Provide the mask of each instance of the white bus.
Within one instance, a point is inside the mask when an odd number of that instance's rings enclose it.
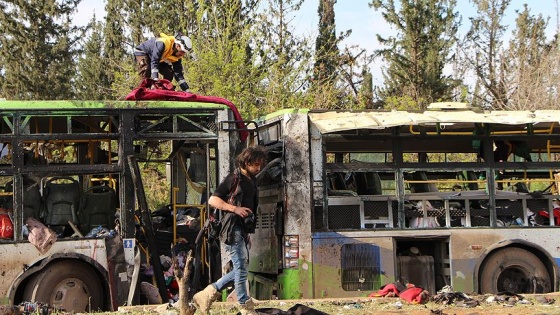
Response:
[[[487,293],[506,291],[521,293],[541,293],[559,290],[560,240],[557,236],[560,223],[559,185],[560,111],[485,111],[468,108],[465,104],[437,103],[425,112],[381,111],[283,110],[269,115],[258,121],[258,141],[269,148],[272,161],[260,177],[259,224],[250,254],[250,280],[252,293],[258,300],[273,297],[284,299],[366,296],[386,284],[398,281],[423,287],[433,294],[448,284],[456,291]]]

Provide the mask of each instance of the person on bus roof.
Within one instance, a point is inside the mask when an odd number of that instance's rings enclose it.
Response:
[[[189,86],[184,77],[183,68],[181,60],[192,48],[192,43],[190,38],[179,33],[175,36],[170,36],[160,32],[160,37],[156,38],[151,38],[137,46],[134,51],[138,72],[141,80],[150,78],[157,82],[160,72],[164,79],[172,81],[174,77],[182,91],[189,91]]]
[[[234,282],[237,299],[240,305],[240,311],[242,315],[249,314],[257,314],[254,309],[254,304],[246,288],[249,240],[249,234],[254,233],[256,224],[256,212],[258,205],[258,192],[256,182],[256,176],[266,162],[266,150],[261,145],[244,149],[237,157],[236,161],[238,168],[227,176],[218,186],[208,201],[209,205],[223,212],[221,223],[220,240],[225,243],[225,250],[230,256],[234,269],[210,285],[203,290],[195,294],[193,298],[194,303],[202,314],[208,314],[212,303],[217,299],[219,291],[223,290],[230,282]]]

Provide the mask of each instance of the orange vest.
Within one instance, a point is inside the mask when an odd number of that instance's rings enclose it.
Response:
[[[173,63],[179,60],[180,58],[176,56],[173,55],[173,49],[175,45],[175,38],[174,36],[170,36],[163,33],[160,33],[160,37],[156,39],[158,40],[157,41],[163,42],[164,44],[165,49],[161,58],[160,62],[164,62]]]

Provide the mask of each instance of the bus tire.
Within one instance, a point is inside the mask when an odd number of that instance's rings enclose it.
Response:
[[[27,301],[40,302],[45,303],[49,306],[69,312],[79,313],[100,311],[103,307],[103,288],[98,276],[91,267],[84,263],[79,261],[68,261],[56,262],[48,266],[40,272],[32,277],[25,288],[23,295],[23,300]]]
[[[485,261],[479,280],[479,285],[482,293],[496,294],[500,292],[507,291],[517,293],[547,293],[551,291],[551,283],[550,276],[544,264],[537,256],[526,250],[512,247],[499,250],[491,254]]]

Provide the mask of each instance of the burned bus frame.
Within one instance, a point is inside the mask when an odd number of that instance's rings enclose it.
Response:
[[[449,284],[459,291],[489,293],[504,290],[523,292],[546,292],[558,289],[557,240],[548,236],[560,225],[551,219],[536,224],[527,208],[554,218],[554,200],[558,198],[558,152],[560,148],[559,111],[483,111],[459,109],[418,112],[394,111],[358,111],[284,110],[268,115],[258,123],[261,143],[270,147],[282,174],[273,179],[265,175],[260,184],[262,224],[255,233],[262,244],[253,245],[250,269],[255,296],[259,298],[276,297],[285,299],[360,296],[379,289],[382,285],[396,281],[413,281],[434,292]],[[532,160],[512,156],[504,161],[488,158],[485,162],[480,156],[493,157],[495,141],[526,142],[531,149]],[[353,174],[374,174],[380,177],[367,189],[358,189]],[[518,182],[528,183],[547,191],[515,191],[512,184]],[[528,287],[517,279],[539,278],[537,285]],[[522,258],[522,265],[510,266],[507,257],[513,256]],[[464,188],[453,190],[454,183],[463,186],[478,184],[479,189]],[[412,275],[431,274],[427,279],[411,279]],[[463,171],[477,177],[457,178]],[[503,170],[508,178],[495,178]],[[451,159],[461,153],[466,160]],[[417,268],[422,268],[433,272],[419,273]],[[430,185],[438,185],[440,190],[430,190]],[[505,219],[519,218],[519,224]],[[499,271],[490,266],[503,266]],[[507,189],[496,189],[503,184]],[[421,256],[416,260],[414,252]]]
[[[3,154],[0,169],[3,178],[11,181],[12,191],[2,195],[12,200],[14,210],[10,214],[13,220],[14,238],[0,240],[1,265],[0,290],[3,302],[16,304],[22,302],[29,292],[25,287],[32,284],[40,287],[39,275],[64,260],[83,261],[100,282],[104,293],[95,293],[103,300],[96,305],[100,310],[113,310],[127,302],[131,272],[133,266],[134,248],[127,250],[133,254],[116,257],[114,261],[108,261],[106,255],[95,254],[99,250],[105,248],[109,252],[111,247],[123,248],[123,243],[110,245],[102,239],[64,237],[57,240],[58,244],[45,253],[38,253],[23,236],[26,177],[42,178],[55,177],[109,176],[115,179],[119,211],[120,235],[121,239],[133,239],[137,236],[135,216],[137,202],[134,185],[127,159],[132,155],[140,162],[148,160],[140,154],[145,147],[167,141],[171,142],[171,151],[165,156],[150,161],[169,164],[171,181],[167,203],[174,201],[176,206],[185,205],[188,192],[187,176],[179,166],[178,153],[185,154],[194,147],[202,149],[206,158],[206,192],[230,170],[231,157],[239,144],[238,122],[226,104],[207,102],[182,102],[160,101],[138,102],[52,101],[3,101],[0,113],[0,143],[9,148],[8,154]],[[73,147],[72,158],[53,160],[49,151],[55,146],[59,155],[65,147]],[[211,153],[213,157],[215,170],[209,173]],[[27,251],[26,255],[20,255],[22,250]]]

